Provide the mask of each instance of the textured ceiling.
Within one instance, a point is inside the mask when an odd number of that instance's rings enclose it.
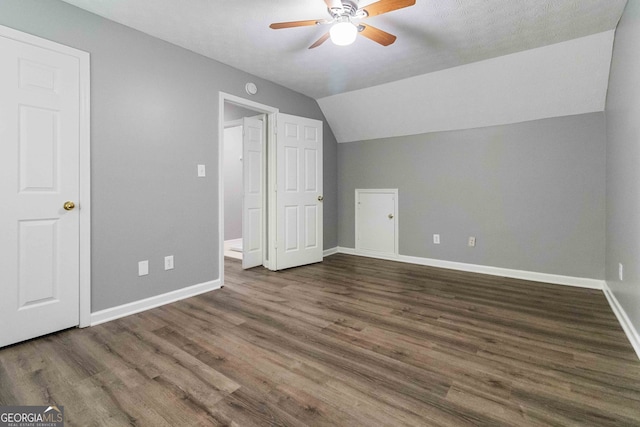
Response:
[[[418,0],[415,6],[367,19],[367,23],[399,36],[394,45],[383,47],[360,36],[352,46],[340,47],[328,42],[313,50],[306,49],[329,29],[326,25],[275,30],[269,28],[269,23],[296,20],[326,18],[328,14],[323,0],[243,0],[239,1],[207,0],[63,0],[69,3],[125,25],[303,93],[316,99],[335,94],[363,88],[568,40],[613,29],[617,24],[627,0]],[[372,0],[361,0],[360,6],[370,4]]]

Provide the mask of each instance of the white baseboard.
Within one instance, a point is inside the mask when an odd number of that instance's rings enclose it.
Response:
[[[347,254],[352,255],[357,255],[355,250],[354,248],[340,247],[341,246],[337,247],[337,253]]]
[[[228,251],[232,245],[241,244],[243,241],[242,237],[237,239],[225,240],[223,246],[225,251]]]
[[[640,360],[640,335],[629,318],[624,309],[619,302],[615,295],[611,290],[607,282],[605,282],[603,291],[612,309],[636,353],[636,354]]]
[[[371,254],[359,253],[353,248],[338,247],[336,252],[347,254],[407,263],[476,273],[540,282],[563,285],[600,290],[604,289],[604,281],[595,279],[567,276],[527,271],[472,264],[402,255],[394,256],[376,256]]]
[[[221,287],[220,279],[203,283],[141,300],[92,313],[91,316],[91,326],[93,326],[123,317],[134,314],[157,307],[184,299],[217,289]]]
[[[332,247],[334,248],[327,249],[323,251],[323,257],[325,257],[338,253],[338,247]]]

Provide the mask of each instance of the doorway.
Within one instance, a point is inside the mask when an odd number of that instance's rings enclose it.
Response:
[[[224,166],[224,256],[242,260],[242,187],[243,183],[242,174],[242,133],[243,129],[241,120],[228,120],[229,105],[225,105],[224,152],[223,158]]]
[[[219,217],[220,255],[219,259],[220,279],[224,283],[225,217],[224,188],[225,172],[224,150],[225,116],[226,110],[244,109],[243,128],[248,128],[248,120],[256,120],[245,115],[262,115],[262,126],[250,133],[243,129],[243,188],[242,237],[243,269],[249,248],[261,247],[262,266],[274,271],[322,261],[323,255],[323,173],[323,121],[279,113],[278,109],[220,92],[219,105]],[[250,153],[254,164],[262,164],[259,174],[255,174],[256,168],[247,168]],[[256,214],[256,191],[259,187],[261,194],[260,214]],[[256,145],[257,135],[265,137],[261,143]],[[261,153],[257,156],[255,150],[257,145],[261,145]],[[254,233],[260,223],[260,234]],[[248,229],[255,231],[251,235],[246,233]],[[247,176],[247,170],[254,175]]]
[[[266,115],[262,114],[256,116],[256,112],[226,103],[225,108],[224,138],[223,142],[224,212],[224,256],[240,259],[244,269],[255,267],[264,264],[266,235],[265,228],[267,222],[264,208],[266,204],[266,149],[265,144],[266,136]]]
[[[267,184],[269,171],[267,165],[269,144],[272,139],[278,109],[220,92],[220,148],[219,152],[220,178],[220,222],[221,250],[220,262],[221,280],[224,276],[224,256],[242,260],[243,268],[258,266],[270,267],[269,261]]]

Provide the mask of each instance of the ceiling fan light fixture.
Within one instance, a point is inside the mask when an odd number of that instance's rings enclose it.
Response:
[[[352,44],[355,40],[357,36],[358,32],[358,28],[353,24],[349,21],[343,21],[335,24],[331,27],[330,32],[330,37],[333,43],[340,46],[344,46]]]

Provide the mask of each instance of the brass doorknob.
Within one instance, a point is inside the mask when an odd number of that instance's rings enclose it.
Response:
[[[321,195],[317,197],[318,201],[323,201],[324,197]]]
[[[393,219],[394,215],[393,214],[389,214],[388,217],[389,219]]]
[[[68,211],[70,211],[74,209],[75,208],[75,204],[71,201],[68,201],[64,203],[63,208]]]

